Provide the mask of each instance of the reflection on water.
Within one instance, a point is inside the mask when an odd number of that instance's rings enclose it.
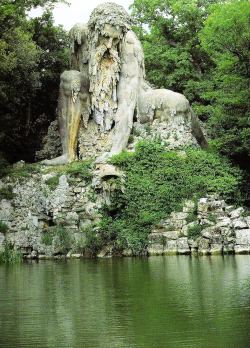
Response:
[[[12,266],[0,265],[0,347],[146,347],[238,347],[249,347],[250,337],[250,256],[220,256],[196,258],[187,256],[152,257],[140,259],[134,258],[109,259],[59,262],[51,261],[29,263]]]

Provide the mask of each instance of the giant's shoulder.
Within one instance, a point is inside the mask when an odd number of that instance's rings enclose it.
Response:
[[[140,44],[140,42],[135,33],[131,30],[130,30],[125,34],[124,38],[124,42],[130,44]]]

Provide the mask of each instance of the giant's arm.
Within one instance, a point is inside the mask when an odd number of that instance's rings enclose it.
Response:
[[[118,154],[125,148],[126,148],[133,124],[133,118],[138,95],[141,76],[143,53],[140,43],[132,31],[129,31],[126,35],[122,43],[121,52],[121,62],[122,60],[120,77],[117,90],[118,104],[115,120],[115,133],[110,155]]]
[[[81,116],[83,116],[85,124],[86,123],[90,113],[89,88],[87,48],[87,26],[84,24],[77,24],[70,30],[70,61],[72,70],[63,72],[61,75],[57,112],[59,127],[63,152],[62,156],[51,160],[44,161],[45,164],[54,165],[74,161],[76,158],[76,153],[78,133]]]

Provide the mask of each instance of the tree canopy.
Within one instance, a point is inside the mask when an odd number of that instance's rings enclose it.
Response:
[[[66,50],[67,44],[66,33],[61,26],[55,27],[53,23],[53,18],[49,8],[60,0],[37,0],[7,1],[1,2],[0,13],[0,95],[1,103],[0,116],[1,120],[0,133],[0,152],[11,162],[22,159],[32,162],[35,150],[39,143],[42,126],[47,127],[55,112],[60,74],[67,66],[67,54]],[[43,5],[46,9],[41,18],[27,19],[26,14],[31,8]]]

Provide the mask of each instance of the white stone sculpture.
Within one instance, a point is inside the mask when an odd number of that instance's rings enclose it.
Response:
[[[93,11],[87,24],[77,24],[70,30],[70,58],[71,70],[63,73],[61,79],[58,106],[57,110],[63,153],[60,157],[43,162],[47,164],[60,164],[77,160],[77,142],[80,142],[80,150],[81,158],[88,154],[95,154],[105,157],[120,153],[127,145],[135,117],[138,123],[151,123],[156,119],[160,122],[171,122],[179,118],[189,122],[192,133],[201,147],[206,147],[207,143],[200,127],[198,120],[193,113],[188,101],[183,95],[165,89],[153,90],[145,80],[144,56],[141,43],[131,28],[132,20],[122,6],[109,2],[97,6]]]

